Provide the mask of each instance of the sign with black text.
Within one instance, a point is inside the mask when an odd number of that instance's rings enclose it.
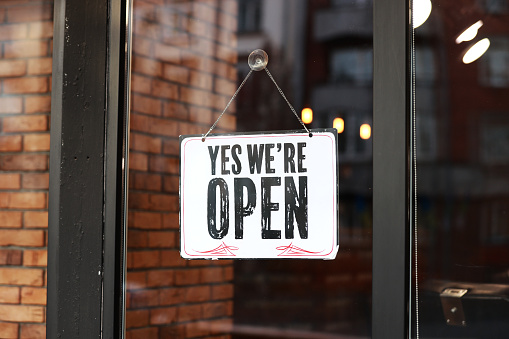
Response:
[[[247,258],[311,258],[334,259],[338,250],[338,205],[339,190],[337,156],[337,131],[333,129],[312,130],[312,137],[303,131],[268,132],[264,133],[210,135],[203,141],[201,135],[180,136],[180,210],[181,256],[186,259]]]

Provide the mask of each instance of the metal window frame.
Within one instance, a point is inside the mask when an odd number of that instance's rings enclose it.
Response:
[[[410,338],[409,304],[410,282],[410,197],[410,169],[410,136],[411,96],[410,37],[411,19],[410,14],[411,0],[375,0],[373,4],[374,35],[373,39],[374,59],[373,94],[374,98],[373,159],[373,243],[372,334],[373,338]]]
[[[62,0],[54,3],[53,77],[52,100],[48,242],[48,273],[47,338],[121,338],[125,337],[125,299],[124,295],[125,275],[125,215],[126,197],[130,58],[130,0]]]

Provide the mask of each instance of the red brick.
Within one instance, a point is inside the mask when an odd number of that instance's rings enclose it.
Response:
[[[212,94],[207,91],[196,89],[183,87],[181,90],[181,98],[183,102],[194,104],[199,106],[212,107]]]
[[[133,268],[141,268],[158,267],[160,264],[160,252],[158,251],[135,251],[137,252],[132,252],[133,264]]]
[[[36,230],[0,230],[0,246],[26,246],[33,247],[44,246],[45,240],[45,235],[44,231]]]
[[[10,192],[8,193],[0,193],[0,208],[21,209],[40,209],[46,207],[46,193],[20,193]]]
[[[146,154],[131,152],[129,156],[129,169],[133,170],[146,171],[148,170],[148,157]]]
[[[26,6],[12,7],[8,8],[7,13],[7,18],[9,22],[32,22],[37,21],[52,20],[52,5],[43,4],[45,5],[34,5]]]
[[[162,72],[162,64],[159,62],[154,60],[139,56],[135,56],[133,59],[133,72],[138,73],[144,74],[150,76],[157,77],[161,76]]]
[[[185,300],[190,303],[195,302],[202,302],[210,300],[211,292],[211,286],[192,286],[194,287],[189,287],[185,289],[186,292],[185,297],[186,295]]]
[[[126,281],[126,289],[131,290],[141,289],[147,287],[147,273],[145,272],[127,272]]]
[[[0,322],[0,338],[17,338],[18,336],[19,328],[19,324],[13,323]]]
[[[145,39],[139,36],[134,36],[133,41],[133,51],[135,55],[141,55],[147,57],[152,57],[154,54],[154,50],[153,43],[151,40]]]
[[[227,299],[231,299],[233,296],[233,285],[231,284],[225,284],[221,285],[216,285],[212,286],[212,297],[214,300]]]
[[[149,232],[148,235],[148,246],[151,248],[171,248],[175,246],[175,233],[171,232],[163,231],[165,232]]]
[[[53,36],[53,22],[51,21],[47,21],[45,22],[34,22],[30,23],[29,28],[29,38],[33,39],[48,38],[52,38]]]
[[[15,190],[20,189],[20,174],[14,173],[0,173],[0,189],[5,190]],[[0,214],[0,227],[3,227],[2,222],[1,224],[2,218]],[[0,142],[2,139],[2,137],[0,137]]]
[[[175,137],[177,134],[177,123],[174,121],[166,119],[162,119],[136,114],[131,114],[131,130],[143,132],[150,134],[154,134],[172,137]]]
[[[179,89],[178,85],[170,83],[166,81],[163,81],[155,79],[152,82],[152,89],[151,91],[152,95],[161,98],[173,100],[178,100],[179,98]]]
[[[26,68],[27,70],[26,62],[23,60],[0,60],[0,77],[12,77],[21,76],[26,74]]]
[[[8,249],[0,249],[0,265],[11,266],[20,266],[22,261],[22,251],[20,250]]]
[[[197,107],[192,107],[189,112],[189,121],[198,123],[207,124],[211,124],[212,122],[212,112],[210,109]]]
[[[23,141],[23,145],[24,151],[29,152],[50,151],[50,133],[44,133],[42,134],[32,134],[24,135]]]
[[[163,116],[166,117],[175,118],[184,120],[188,118],[189,112],[188,105],[185,105],[174,101],[170,101],[168,102],[164,102],[163,107]]]
[[[21,113],[22,111],[22,99],[18,97],[0,97],[0,114],[4,114]]]
[[[44,281],[43,276],[43,269],[10,268],[0,267],[0,284],[9,285],[19,285],[38,286],[42,286]]]
[[[30,287],[22,287],[21,292],[21,303],[25,305],[46,305],[47,293],[47,291],[45,287],[40,288]]]
[[[213,79],[212,75],[201,72],[195,71],[191,71],[190,76],[190,84],[194,87],[198,87],[202,89],[208,90],[212,90],[213,84]]]
[[[3,135],[5,136],[0,136],[0,152],[17,152],[21,151],[21,145],[22,137],[19,135]]]
[[[164,267],[182,267],[187,265],[187,261],[182,258],[181,257],[179,251],[175,250],[166,250],[161,252],[161,266]]]
[[[156,41],[160,39],[161,32],[161,28],[159,25],[143,20],[139,20],[135,19],[133,23],[134,28],[134,32],[135,30],[137,36],[145,37],[149,39],[156,40]]]
[[[39,113],[50,112],[51,110],[51,96],[43,95],[38,95],[36,96],[30,96],[25,98],[25,112],[30,114],[31,113]]]
[[[48,212],[30,211],[25,211],[24,214],[24,227],[27,228],[47,228],[48,226]]]
[[[150,324],[153,325],[172,324],[170,323],[176,322],[175,321],[177,317],[177,308],[173,307],[167,307],[165,308],[159,308],[151,309],[150,312]]]
[[[48,78],[44,77],[27,77],[25,78],[10,78],[4,80],[4,93],[9,94],[18,94],[41,93],[48,92],[49,90]]]
[[[0,211],[0,228],[6,227],[7,228],[18,228],[22,226],[22,212],[6,211]]]
[[[130,188],[133,189],[140,190],[161,191],[162,185],[162,180],[161,175],[157,174],[135,173],[131,173],[130,176],[131,179],[130,184]]]
[[[196,320],[200,319],[202,315],[202,306],[198,304],[199,305],[191,305],[179,306],[178,309],[178,321],[181,322]]]
[[[163,179],[164,179],[163,184],[163,189],[165,192],[169,192],[173,193],[179,191],[179,180],[178,176],[174,175],[165,175]]]
[[[23,261],[23,266],[27,267],[34,266],[46,267],[47,265],[47,250],[24,250]]]
[[[36,57],[40,57],[48,55],[48,44],[46,41],[32,40],[23,40],[19,41],[7,42],[4,45],[4,58],[19,58]]]
[[[39,58],[35,59],[30,59],[28,62],[28,74],[32,75],[51,74],[52,72],[52,58]]]
[[[160,100],[146,97],[138,95],[132,95],[132,110],[137,112],[151,115],[160,116],[162,112],[162,104]]]
[[[159,290],[142,290],[140,291],[135,291],[131,292],[131,308],[141,308],[153,306],[159,306]]]
[[[36,322],[40,323],[45,321],[45,308],[40,306],[29,306],[7,305],[0,305],[0,320],[4,321],[19,322]]]
[[[46,339],[46,326],[44,325],[30,324],[22,324],[21,327],[21,334],[20,339]]]
[[[181,288],[166,288],[160,290],[160,305],[174,305],[182,303],[187,301],[185,295],[185,289]]]
[[[3,123],[3,132],[23,132],[44,131],[48,131],[48,117],[44,115],[34,115],[32,116],[19,116],[5,117]]]
[[[188,269],[186,270],[177,270],[175,273],[175,285],[189,285],[198,284],[200,281],[200,270],[198,269]]]
[[[172,270],[152,270],[147,273],[147,286],[150,287],[158,287],[171,286],[173,285],[174,277],[174,271]]]
[[[20,302],[20,291],[19,287],[8,287],[0,286],[0,304],[19,304]]]
[[[18,40],[27,38],[28,32],[28,25],[26,24],[10,24],[6,25],[0,25],[0,41]],[[1,16],[0,14],[0,18],[1,20]]]
[[[151,92],[151,78],[135,74],[133,74],[132,77],[131,85],[131,89],[133,93],[150,94]]]
[[[22,181],[22,187],[26,189],[48,189],[49,187],[49,174],[47,173],[25,173],[27,174],[23,174]]]
[[[164,78],[170,81],[177,82],[183,84],[188,84],[189,82],[189,71],[187,68],[179,66],[168,64],[164,64],[163,67],[163,78]]]
[[[147,247],[148,241],[148,236],[147,232],[143,231],[128,230],[127,242],[128,248],[132,249],[133,248],[143,248]]]
[[[179,227],[179,215],[176,213],[170,213],[163,215],[163,228],[168,229],[178,229]]]
[[[167,62],[169,62],[175,64],[180,64],[181,60],[181,51],[179,48],[162,44],[156,44],[155,47],[155,58],[162,61]]]
[[[150,212],[134,212],[130,215],[129,220],[130,222],[129,227],[132,227],[146,229],[160,229],[162,226],[162,216],[160,213]]]
[[[171,157],[150,156],[149,161],[149,167],[150,171],[155,172],[159,172],[175,174],[179,174],[179,159]]]
[[[138,209],[156,211],[166,211],[170,210],[177,211],[178,209],[178,197],[174,196],[170,196],[166,194],[151,194],[145,193],[131,192],[129,198],[129,207],[134,209]]]
[[[39,154],[18,154],[16,155],[10,155],[0,156],[0,170],[11,171],[19,170],[22,171],[42,171],[48,169],[48,156]]]
[[[163,154],[178,156],[179,154],[179,141],[177,140],[164,140],[163,145]]]
[[[228,315],[228,303],[226,302],[217,302],[213,303],[203,304],[203,318],[216,318],[223,317]]]
[[[126,313],[126,328],[144,327],[148,325],[149,323],[149,310],[127,310]]]
[[[215,283],[223,281],[223,268],[219,267],[208,267],[210,268],[205,268],[200,271],[201,276],[199,280],[203,283]]]
[[[159,338],[159,329],[156,327],[150,327],[152,328],[131,329],[127,331],[127,335],[126,339],[140,339],[155,338]]]

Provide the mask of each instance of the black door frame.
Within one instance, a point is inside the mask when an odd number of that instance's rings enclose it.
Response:
[[[125,221],[128,131],[130,55],[130,0],[61,0],[54,2],[53,78],[51,124],[50,183],[49,196],[47,338],[122,338],[124,334],[125,300],[123,287],[125,280]]]
[[[372,334],[373,338],[409,338],[411,326],[409,320],[410,284],[410,244],[411,228],[410,211],[411,185],[410,175],[411,165],[410,147],[411,85],[410,38],[411,19],[410,12],[411,0],[373,0],[374,10],[374,61],[373,90],[374,94],[373,131],[373,237]]]
[[[61,0],[55,2],[55,17],[50,167],[47,337],[103,338],[122,338],[124,334],[125,217],[128,122],[130,30],[130,0]],[[373,0],[374,35],[373,126],[373,285],[372,338],[409,338],[410,244],[410,191],[410,114],[411,110],[410,55],[410,0]]]

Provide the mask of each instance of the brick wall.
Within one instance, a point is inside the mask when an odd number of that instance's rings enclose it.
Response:
[[[134,0],[134,15],[131,134],[130,153],[127,298],[127,338],[159,338],[226,337],[232,325],[233,269],[231,261],[184,261],[179,254],[179,222],[178,218],[179,162],[178,134],[204,134],[224,108],[236,88],[236,0],[163,1],[159,0]],[[221,119],[215,132],[235,130],[236,121],[233,107]]]
[[[0,6],[0,338],[45,338],[46,271],[47,259],[46,244],[49,138],[50,89],[51,87],[53,16],[52,1],[1,1]]]

